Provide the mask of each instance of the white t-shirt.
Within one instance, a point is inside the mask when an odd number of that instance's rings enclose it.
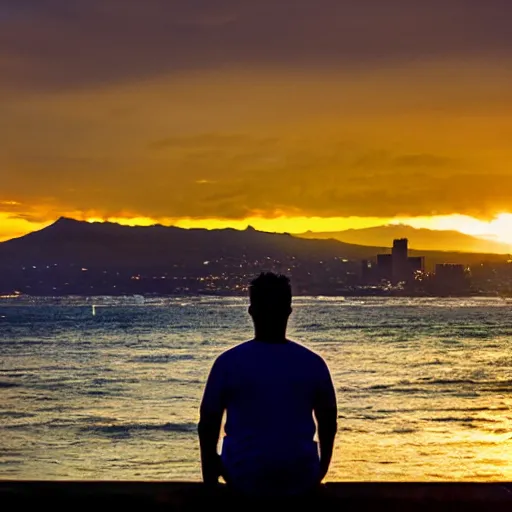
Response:
[[[226,410],[227,416],[221,458],[230,484],[239,491],[250,494],[295,494],[313,487],[319,482],[319,454],[317,444],[314,440],[316,426],[313,416],[313,409],[320,405],[332,406],[336,404],[335,392],[327,365],[321,357],[305,347],[295,342],[271,343],[253,340],[240,344],[219,356],[212,367],[205,390],[202,405],[203,410],[215,412]]]

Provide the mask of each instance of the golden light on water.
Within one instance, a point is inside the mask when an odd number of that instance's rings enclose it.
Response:
[[[46,228],[62,216],[90,222],[113,222],[128,226],[164,225],[190,229],[253,229],[278,233],[333,232],[398,224],[440,231],[455,231],[485,240],[468,246],[506,252],[496,241],[512,249],[512,30],[512,0],[444,1],[278,0],[268,9],[263,1],[189,2],[77,0],[73,2],[0,2],[0,242]],[[38,304],[1,310],[0,319],[7,337],[1,351],[2,441],[0,472],[10,478],[199,480],[200,472],[196,424],[202,389],[215,356],[250,336],[252,328],[244,299],[167,300],[142,309],[137,298],[137,314],[122,301],[91,308],[89,299],[62,306],[52,298],[38,313]],[[420,481],[512,481],[512,299],[504,295],[488,298],[359,298],[295,299],[291,336],[319,352],[329,364],[338,393],[339,428],[329,480]],[[437,234],[440,246],[459,249],[465,237]],[[495,279],[512,294],[512,277]],[[80,274],[84,279],[95,272],[85,262]],[[25,299],[12,290],[2,300]],[[144,284],[144,277],[134,272],[133,284]],[[228,271],[210,276],[221,283]]]

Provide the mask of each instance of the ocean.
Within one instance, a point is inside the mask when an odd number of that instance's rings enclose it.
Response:
[[[56,303],[50,299],[33,304],[0,303],[0,479],[55,479],[200,480],[200,469],[196,425],[203,386],[212,361],[221,351],[251,338],[252,328],[244,298],[189,297],[146,301],[126,299],[70,299]],[[442,299],[422,298],[317,298],[295,298],[289,336],[322,355],[330,366],[339,402],[339,430],[328,481],[489,481],[512,480],[512,305],[499,298]]]

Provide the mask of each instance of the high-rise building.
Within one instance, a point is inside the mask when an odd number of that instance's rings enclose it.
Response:
[[[425,268],[425,258],[421,256],[417,257],[408,257],[409,269],[412,274],[416,272],[424,272]]]
[[[392,256],[392,278],[394,282],[407,281],[409,278],[411,273],[408,258],[408,239],[396,239],[393,241]]]
[[[392,254],[377,254],[377,272],[379,280],[385,280],[392,281],[392,270],[393,272],[392,263]]]
[[[455,294],[468,291],[470,284],[470,279],[463,264],[448,264],[437,264],[435,268],[435,282],[437,293],[453,293]]]
[[[376,270],[371,274],[380,280],[387,280],[396,284],[402,282],[412,282],[415,272],[425,272],[425,258],[421,256],[408,257],[408,239],[395,239],[393,242],[392,254],[377,254],[377,261]]]
[[[366,284],[371,278],[372,268],[371,263],[367,260],[362,260],[361,265],[361,281]]]

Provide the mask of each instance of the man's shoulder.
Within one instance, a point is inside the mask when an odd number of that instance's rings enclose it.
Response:
[[[301,356],[308,359],[313,362],[320,364],[324,364],[325,362],[323,358],[317,353],[313,350],[298,342],[289,340],[292,350]]]
[[[243,354],[249,350],[253,342],[254,341],[246,341],[236,345],[233,347],[226,350],[217,357],[217,363],[223,364],[229,362]]]
[[[261,342],[253,340],[249,340],[238,344],[222,353],[217,357],[216,364],[222,366],[231,366],[248,358],[258,357],[262,355],[268,356],[267,352],[262,352],[261,348],[267,346]],[[300,343],[295,341],[290,340],[286,345],[287,354],[291,357],[306,364],[315,366],[319,368],[326,366],[324,359],[317,353],[311,349]]]

